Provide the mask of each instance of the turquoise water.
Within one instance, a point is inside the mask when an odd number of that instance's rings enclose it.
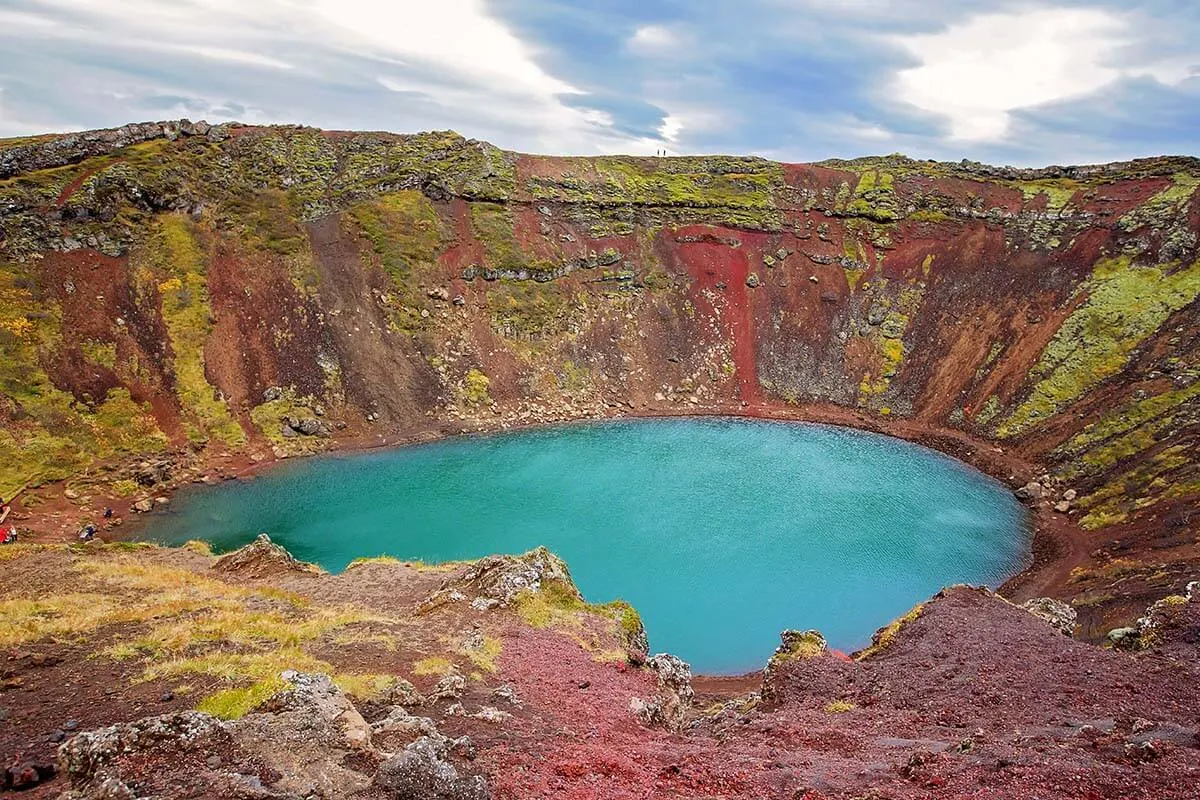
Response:
[[[850,650],[866,645],[874,631],[945,585],[959,582],[997,584],[1023,567],[1030,546],[1021,507],[1003,486],[955,460],[899,440],[835,427],[722,419],[671,419],[570,425],[357,454],[324,456],[293,462],[248,480],[188,490],[148,523],[147,538],[177,545],[189,539],[206,539],[219,550],[239,547],[264,530],[298,557],[338,572],[356,557],[385,554],[430,562],[523,552],[543,543],[565,559],[588,601],[628,600],[641,611],[654,651],[674,652],[702,672],[734,674],[762,667],[785,628],[821,629],[834,647]]]

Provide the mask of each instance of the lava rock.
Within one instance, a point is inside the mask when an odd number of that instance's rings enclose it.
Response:
[[[460,777],[456,768],[446,760],[448,747],[430,737],[422,737],[406,747],[404,751],[382,762],[377,769],[374,779],[375,786],[391,793],[398,800],[486,800],[488,796],[487,782],[480,776]]]
[[[1044,620],[1068,637],[1072,635],[1077,623],[1077,611],[1069,604],[1053,598],[1044,597],[1027,600],[1021,607],[1037,617]]]

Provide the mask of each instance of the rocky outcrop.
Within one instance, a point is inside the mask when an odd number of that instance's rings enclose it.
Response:
[[[677,657],[669,654],[658,654],[647,660],[646,665],[657,677],[658,693],[653,699],[632,698],[629,709],[646,725],[659,726],[675,731],[682,728],[695,693],[691,685],[692,675],[690,665]]]
[[[298,572],[312,574],[320,574],[321,570],[314,565],[298,561],[283,547],[274,543],[266,533],[259,535],[254,542],[220,558],[214,563],[212,568],[220,572],[247,578],[263,578],[287,572]]]
[[[1076,627],[1078,614],[1074,608],[1069,604],[1053,598],[1035,598],[1022,603],[1022,608],[1039,618],[1044,620],[1067,636],[1072,636]]]
[[[181,712],[79,734],[60,748],[59,767],[70,783],[69,800],[132,800],[143,797],[191,796],[194,791],[217,792],[217,796],[288,800],[319,797],[331,800],[360,796],[365,792],[382,791],[395,800],[483,800],[488,797],[487,784],[481,776],[461,775],[450,759],[475,752],[468,738],[451,739],[441,734],[432,720],[407,717],[401,708],[373,727],[382,737],[410,734],[409,742],[396,754],[375,749],[371,727],[329,677],[288,671],[281,676],[287,687],[244,718],[226,723],[200,712]]]
[[[121,767],[123,763],[145,758],[166,759],[184,759],[231,743],[232,737],[227,725],[208,715],[195,712],[181,712],[113,726],[95,731],[80,733],[61,747],[59,754],[59,769],[67,778],[71,787],[73,800],[112,800],[138,797],[125,782],[126,774]]]
[[[566,564],[543,546],[520,556],[490,556],[472,564],[466,571],[448,578],[422,605],[422,610],[431,610],[446,603],[466,601],[478,609],[485,610],[489,608],[508,606],[520,593],[541,591],[543,587],[552,585],[568,597],[582,603],[582,598],[570,575]]]

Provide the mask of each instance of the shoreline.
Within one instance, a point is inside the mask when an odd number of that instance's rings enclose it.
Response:
[[[923,446],[975,469],[1012,490],[1042,473],[1041,466],[1005,449],[993,441],[979,438],[965,432],[904,418],[879,418],[853,409],[821,404],[798,405],[759,403],[752,406],[730,404],[688,409],[684,414],[673,408],[645,407],[624,412],[593,415],[576,414],[515,421],[503,413],[495,418],[463,419],[459,425],[446,420],[418,430],[366,436],[359,434],[333,439],[327,448],[311,453],[254,460],[248,452],[217,454],[194,465],[200,477],[173,480],[147,493],[169,499],[195,483],[209,485],[252,477],[293,460],[328,454],[347,455],[437,442],[461,436],[522,431],[562,424],[627,420],[680,419],[711,417],[830,425],[882,435]],[[1064,589],[1071,570],[1090,562],[1085,533],[1068,516],[1024,503],[1030,534],[1030,564],[998,586],[997,593],[1016,602]],[[46,524],[65,510],[78,510],[65,495],[65,480],[38,487],[53,496],[29,510],[17,502],[13,517],[24,527],[43,526],[31,536],[22,536],[24,542],[75,541],[75,528],[61,526],[57,535],[43,533]],[[133,497],[111,502],[123,524],[102,530],[99,535],[105,541],[130,541],[154,519],[154,513],[133,514]]]

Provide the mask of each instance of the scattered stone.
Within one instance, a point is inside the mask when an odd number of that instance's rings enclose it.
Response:
[[[80,495],[78,491],[68,488],[63,493],[64,498],[74,501],[79,499]]]
[[[493,696],[506,701],[514,706],[520,706],[521,704],[512,686],[506,684],[499,687],[492,691]]]
[[[332,430],[321,420],[315,417],[298,418],[289,416],[282,419],[281,426],[281,434],[289,438],[296,434],[308,437],[332,437]]]
[[[1035,502],[1041,500],[1046,495],[1046,490],[1042,483],[1035,481],[1031,481],[1017,489],[1014,493],[1017,498],[1026,502]]]
[[[655,699],[648,701],[637,698],[631,700],[630,708],[646,725],[660,725],[672,730],[678,730],[681,726],[694,695],[691,683],[692,676],[689,664],[670,654],[657,654],[645,663],[658,676],[659,692]]]
[[[1063,494],[1062,499],[1069,502],[1073,502],[1077,499],[1078,495],[1077,491],[1073,489],[1067,489]]]
[[[811,283],[815,283],[813,284],[819,283],[819,278],[815,275],[810,275],[808,279]]]
[[[74,731],[78,729],[79,725],[78,720],[70,719],[66,721],[63,727],[64,730],[69,731]]]
[[[511,718],[511,714],[505,712],[493,707],[484,706],[476,713],[472,715],[473,718],[495,724],[499,724],[504,722]]]
[[[1069,512],[1071,508],[1071,505],[1070,501],[1065,500],[1055,503],[1054,508],[1055,512],[1064,514]]]
[[[31,789],[38,785],[54,778],[57,771],[55,765],[37,762],[26,762],[10,766],[4,770],[3,780],[0,784],[0,789],[16,790],[18,791]]]
[[[382,762],[377,769],[374,780],[376,786],[390,793],[398,800],[487,800],[488,790],[485,779],[480,776],[461,777],[455,767],[448,760],[448,746],[430,737],[422,737],[406,747],[404,751]]]
[[[451,674],[443,677],[435,686],[428,698],[430,702],[434,702],[445,699],[452,700],[456,700],[461,697],[465,689],[466,682],[464,676],[457,674]]]
[[[761,280],[758,274],[754,272],[750,272],[745,281],[746,286],[750,288],[758,288],[761,284]]]
[[[210,756],[206,759],[206,766],[212,770],[218,770],[222,765],[222,759],[220,755],[215,754]]]
[[[452,300],[453,305],[459,307],[464,306],[466,302],[462,295],[455,295]]]
[[[472,608],[477,611],[484,612],[492,610],[500,606],[500,601],[490,598],[479,597],[474,599],[471,604]]]
[[[412,707],[424,705],[426,700],[409,681],[397,678],[387,691],[385,697],[386,702],[393,705]]]
[[[154,497],[154,504],[160,506],[164,506],[169,505],[170,501],[168,497],[164,496]]]
[[[63,730],[59,729],[50,733],[47,737],[50,742],[55,743],[60,743],[66,739],[66,734]]]
[[[1072,636],[1077,623],[1077,611],[1069,604],[1053,598],[1044,597],[1027,600],[1021,607],[1037,617],[1044,620],[1067,636]]]
[[[178,747],[182,745],[201,746],[217,737],[228,736],[224,723],[209,715],[193,711],[185,711],[167,715],[148,718],[79,734],[68,741],[59,750],[59,768],[68,778],[72,788],[77,789],[99,785],[107,779],[119,779],[119,775],[112,773],[123,756],[141,752],[162,751],[171,746]]]
[[[830,291],[821,292],[820,299],[825,302],[836,303],[839,299],[838,295],[834,292]]]
[[[171,702],[175,699],[175,694],[171,691],[165,691],[160,697],[160,702],[166,703]]]
[[[372,732],[380,735],[395,733],[416,738],[422,736],[439,736],[436,724],[431,718],[410,715],[404,708],[397,707],[392,709],[386,717],[372,724]]]
[[[431,289],[427,292],[427,296],[432,299],[443,302],[449,301],[451,296],[448,290],[443,287],[438,287]]]
[[[143,498],[132,505],[132,510],[137,513],[147,513],[153,510],[154,504],[152,500],[148,498]]]

